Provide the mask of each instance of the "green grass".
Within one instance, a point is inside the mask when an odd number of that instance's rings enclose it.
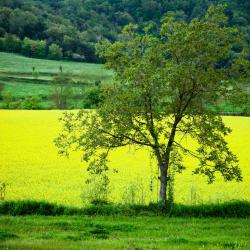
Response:
[[[25,99],[25,97],[43,95],[43,101],[39,104],[40,109],[49,109],[54,108],[50,101],[48,100],[52,90],[52,86],[50,85],[54,75],[60,73],[60,67],[62,67],[64,73],[69,74],[70,76],[76,84],[91,86],[96,82],[110,83],[112,80],[112,72],[105,69],[103,65],[99,64],[84,63],[68,61],[62,61],[39,59],[30,58],[15,54],[0,52],[0,83],[4,83],[4,89],[3,93],[9,93],[15,98],[14,102]],[[249,113],[249,108],[246,112],[244,107],[235,107],[230,104],[222,104],[219,111],[229,113]],[[83,104],[73,97],[68,106],[69,109],[76,108],[84,108]],[[6,108],[2,99],[0,97],[0,108]],[[33,67],[35,67],[35,75],[33,72]],[[78,89],[76,88],[75,92],[79,93]]]
[[[26,83],[19,83],[11,81],[6,84],[4,91],[12,93],[13,97],[17,97],[18,98],[20,97],[31,96],[35,94],[36,95],[44,95],[46,96],[53,91],[53,86],[51,85],[42,84]]]
[[[109,217],[105,217],[97,216],[93,217],[79,216],[68,216],[50,217],[34,216],[20,217],[2,216],[0,219],[0,249],[16,250],[61,249],[118,249],[140,250],[141,249],[166,249],[177,250],[209,249],[213,250],[226,249],[249,249],[250,241],[250,219],[205,219],[183,218],[151,217],[125,217],[121,216]]]
[[[8,53],[0,52],[0,72],[11,72],[16,73],[21,72],[23,73],[32,72],[32,67],[35,67],[37,72],[46,73],[59,73],[59,67],[62,66],[64,72],[75,74],[85,74],[91,76],[98,76],[100,77],[109,76],[113,73],[104,69],[102,64],[98,64],[84,63],[68,61],[62,61],[50,60],[38,59],[30,58],[14,54]]]
[[[29,58],[15,54],[0,52],[0,83],[4,84],[3,96],[10,95],[13,97],[14,102],[21,101],[30,96],[41,96],[43,100],[39,106],[42,109],[49,109],[53,108],[53,104],[51,102],[49,97],[53,91],[52,81],[54,76],[60,72],[60,67],[62,65],[63,73],[68,74],[74,82],[73,92],[76,94],[69,100],[68,108],[82,108],[84,106],[78,98],[80,94],[84,98],[84,91],[93,86],[95,82],[109,83],[112,78],[112,72],[104,69],[103,65],[99,64],[81,63],[77,62],[48,60]],[[0,99],[0,108],[6,108],[4,101]],[[33,72],[33,67],[35,67],[35,75]]]

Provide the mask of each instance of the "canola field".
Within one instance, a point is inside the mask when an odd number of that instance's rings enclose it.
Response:
[[[61,126],[58,118],[62,115],[62,111],[28,111],[0,110],[0,183],[7,184],[5,198],[9,200],[26,199],[45,200],[72,206],[81,206],[82,202],[81,195],[86,189],[84,182],[86,178],[86,164],[80,160],[80,153],[75,153],[68,158],[65,158],[57,155],[57,150],[53,143],[53,139],[57,136]],[[187,164],[189,168],[181,174],[176,175],[175,180],[175,201],[182,203],[220,202],[235,199],[246,200],[250,200],[250,118],[244,117],[224,117],[224,122],[233,129],[232,135],[228,136],[228,141],[231,148],[238,156],[243,174],[243,183],[230,182],[226,183],[219,178],[216,182],[210,185],[206,183],[206,178],[192,175],[192,170],[196,162],[188,160]],[[134,152],[130,149],[121,149],[113,153],[111,159],[111,166],[119,170],[119,173],[113,173],[111,177],[111,185],[110,200],[117,202],[127,202],[132,200],[135,202],[143,202],[156,201],[158,193],[157,170],[155,163],[150,157],[150,154],[146,150],[142,150]]]

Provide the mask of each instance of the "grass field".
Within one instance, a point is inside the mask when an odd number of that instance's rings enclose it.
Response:
[[[112,76],[111,72],[104,69],[103,65],[99,64],[82,63],[78,62],[37,59],[31,58],[9,53],[0,52],[0,83],[4,84],[3,94],[10,93],[11,95],[16,101],[29,96],[40,96],[46,100],[41,103],[41,109],[50,109],[52,104],[48,99],[53,90],[52,81],[54,75],[60,73],[60,67],[62,67],[63,73],[70,75],[74,82],[76,83],[73,88],[74,93],[78,93],[78,95],[88,87],[92,85],[97,81],[105,82],[109,82]],[[0,99],[0,107],[4,105]],[[33,67],[35,67],[35,71],[33,73]]]
[[[68,73],[79,74],[87,74],[101,77],[105,76],[110,75],[110,72],[106,71],[101,64],[84,63],[68,61],[62,61],[50,60],[30,58],[19,55],[8,53],[0,52],[0,72],[27,73],[32,73],[32,67],[35,66],[37,71],[43,73],[59,73],[59,67],[62,66],[64,72]]]
[[[34,250],[70,249],[74,250],[81,249],[124,249],[135,250],[152,249],[156,250],[161,249],[182,250],[207,249],[211,250],[234,249],[249,249],[250,241],[250,219],[186,219],[155,217],[111,217],[71,217],[40,217],[36,216],[22,217],[10,217],[4,216],[0,218],[0,249],[11,250]]]
[[[42,99],[39,103],[38,107],[33,108],[36,109],[56,109],[50,97],[53,92],[54,86],[51,84],[53,79],[56,74],[60,73],[60,66],[62,69],[64,74],[66,74],[72,79],[73,85],[72,84],[73,95],[70,99],[67,105],[67,109],[78,108],[86,108],[84,102],[84,98],[88,93],[89,88],[93,87],[96,82],[101,82],[105,84],[112,82],[112,72],[105,69],[103,65],[68,61],[62,61],[39,59],[30,58],[15,54],[0,52],[0,84],[3,84],[4,90],[0,94],[0,108],[11,109],[30,109],[19,103],[29,97],[39,97]],[[222,103],[220,109],[221,112],[232,112],[237,113],[242,112],[249,113],[249,109],[245,110],[246,107],[237,107],[228,103]],[[11,96],[13,100],[11,105],[6,105],[6,101],[1,96]],[[245,90],[250,92],[250,89]],[[35,69],[33,73],[33,68]]]
[[[82,206],[82,201],[80,197],[84,188],[84,181],[86,177],[86,165],[80,161],[80,157],[79,153],[73,154],[69,159],[58,156],[56,148],[53,144],[53,140],[56,136],[60,128],[58,120],[62,113],[61,111],[22,111],[0,110],[0,183],[7,183],[6,194],[6,198],[11,200],[24,199],[46,200],[51,202],[55,202],[73,206]],[[176,175],[175,196],[176,202],[191,204],[206,202],[216,202],[234,199],[246,200],[250,200],[250,191],[249,187],[250,179],[250,156],[249,152],[250,144],[250,118],[244,117],[224,117],[226,124],[232,127],[233,132],[228,138],[229,144],[232,149],[239,157],[244,179],[241,183],[232,182],[227,184],[220,179],[211,185],[206,184],[206,178],[198,176],[193,176],[191,172],[196,162],[188,160],[189,169],[182,174]],[[124,149],[113,153],[112,158],[111,166],[119,170],[119,174],[112,174],[111,179],[111,185],[110,200],[118,202],[126,202],[129,198],[132,192],[136,191],[135,202],[141,202],[156,201],[159,189],[156,178],[157,170],[147,151],[141,150],[134,153],[132,150]],[[152,182],[152,191],[149,190]]]

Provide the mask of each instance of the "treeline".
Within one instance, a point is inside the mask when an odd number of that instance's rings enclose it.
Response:
[[[47,41],[45,40],[33,40],[29,38],[25,37],[22,41],[18,36],[7,33],[5,33],[4,37],[0,37],[0,51],[10,52],[15,53],[19,53],[29,57],[42,58],[47,58],[52,59],[59,60],[63,58],[63,53],[62,48],[58,45],[53,43],[49,45]]]
[[[137,23],[142,30],[145,26],[150,26],[152,32],[158,32],[157,28],[160,21],[166,16],[170,15],[177,19],[188,21],[196,17],[203,17],[207,9],[211,4],[226,3],[228,7],[226,11],[230,25],[240,28],[247,40],[247,46],[250,46],[250,0],[42,0],[0,0],[0,37],[4,37],[8,34],[16,35],[23,44],[26,37],[35,41],[37,40],[41,43],[46,43],[46,50],[45,57],[49,57],[49,47],[57,45],[58,51],[61,50],[63,58],[92,62],[98,62],[99,60],[95,53],[95,44],[103,39],[116,40],[123,26],[129,23]],[[30,51],[31,56],[38,56]],[[0,49],[5,50],[6,46],[0,47]],[[23,53],[23,49],[17,52]]]

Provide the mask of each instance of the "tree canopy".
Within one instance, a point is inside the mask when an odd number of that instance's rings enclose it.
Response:
[[[238,30],[227,26],[228,19],[224,14],[224,7],[220,5],[216,7],[210,7],[204,19],[193,19],[188,23],[181,20],[177,21],[171,17],[165,18],[160,30],[161,37],[149,34],[147,28],[144,34],[137,33],[137,26],[131,25],[126,26],[119,41],[112,43],[107,41],[98,46],[99,56],[106,59],[106,67],[115,71],[116,80],[113,86],[103,90],[103,103],[94,111],[83,110],[76,114],[72,113],[66,113],[62,120],[64,125],[63,131],[55,141],[61,154],[67,154],[73,149],[82,151],[83,159],[89,163],[88,169],[91,174],[104,175],[109,168],[109,152],[121,147],[144,147],[150,150],[157,162],[160,173],[159,179],[161,184],[159,197],[166,204],[167,187],[174,173],[185,171],[185,157],[189,156],[197,159],[197,165],[192,173],[207,176],[209,184],[213,182],[219,174],[227,181],[235,180],[240,182],[242,178],[237,157],[230,150],[225,138],[231,131],[224,123],[215,108],[223,100],[228,99],[239,104],[244,101],[244,86],[249,83],[249,61]],[[234,52],[234,46],[240,48],[238,52]],[[185,143],[185,139],[189,140],[189,144]]]
[[[61,47],[66,58],[84,60],[90,62],[95,62],[100,61],[95,54],[95,45],[103,39],[108,39],[115,42],[124,25],[131,23],[137,24],[141,32],[145,26],[151,25],[153,33],[159,34],[159,25],[161,20],[168,16],[172,16],[179,20],[183,20],[188,22],[195,17],[202,18],[210,5],[214,4],[223,3],[227,4],[226,14],[229,20],[229,25],[237,27],[244,33],[247,40],[246,47],[250,45],[250,19],[249,15],[250,11],[250,5],[248,0],[163,0],[77,0],[9,0],[2,0],[0,3],[0,36],[4,36],[6,32],[15,35],[22,39],[26,37],[35,40],[47,40],[48,46],[54,43]]]

